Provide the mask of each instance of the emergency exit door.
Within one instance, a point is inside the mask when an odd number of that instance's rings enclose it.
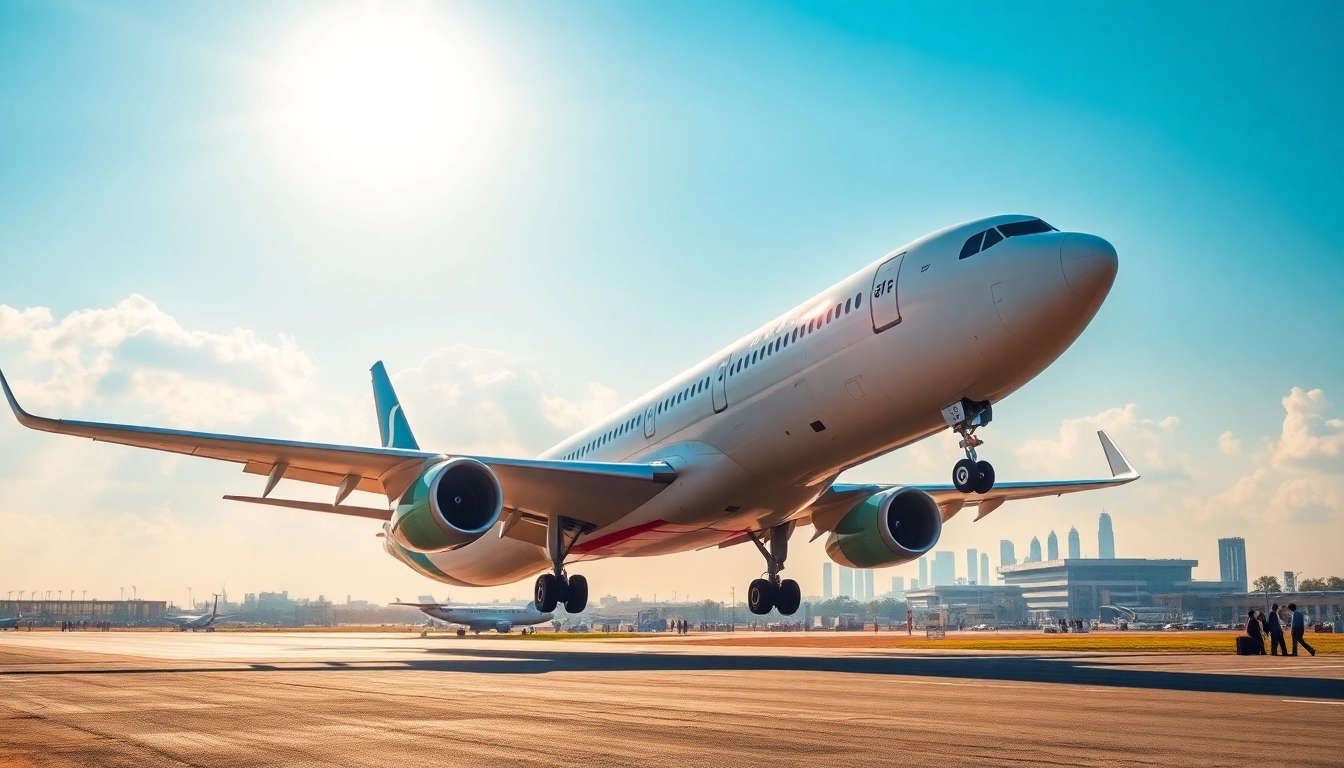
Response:
[[[901,253],[880,264],[876,272],[870,297],[870,308],[874,332],[879,333],[899,323],[901,319],[898,301],[898,286],[899,270],[905,254]]]
[[[728,375],[728,368],[731,361],[731,354],[722,360],[714,376],[714,380],[712,384],[712,393],[713,409],[716,414],[723,411],[727,408],[726,383]]]

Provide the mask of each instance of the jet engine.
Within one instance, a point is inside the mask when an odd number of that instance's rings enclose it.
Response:
[[[910,487],[897,487],[872,495],[854,507],[841,518],[825,543],[826,554],[835,562],[852,568],[867,568],[892,566],[911,561],[930,551],[936,545],[941,533],[942,517],[938,506],[932,497],[924,491]]]
[[[388,530],[391,537],[404,548],[418,553],[434,553],[455,549],[470,543],[489,531],[501,517],[504,494],[496,475],[489,467],[474,459],[457,457],[435,464],[422,472],[399,500]]]

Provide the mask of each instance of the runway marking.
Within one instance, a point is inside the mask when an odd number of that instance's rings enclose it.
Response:
[[[1340,706],[1344,706],[1344,702],[1334,701],[1312,700],[1302,700],[1284,699],[1283,702],[1290,703],[1296,703],[1319,704]]]
[[[1322,665],[1308,665],[1304,663],[1300,663],[1289,666],[1269,667],[1247,667],[1243,666],[1230,669],[1226,667],[1208,667],[1192,669],[1187,671],[1202,672],[1218,672],[1241,671],[1247,672],[1266,671],[1295,670],[1311,670],[1344,668],[1344,664]]]

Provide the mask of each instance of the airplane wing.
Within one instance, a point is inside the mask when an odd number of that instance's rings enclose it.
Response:
[[[1051,496],[1120,486],[1137,480],[1140,476],[1104,431],[1098,431],[1098,436],[1112,474],[1110,478],[1085,480],[997,482],[987,494],[963,494],[951,485],[912,485],[931,495],[938,504],[945,522],[962,509],[971,506],[977,507],[976,520],[982,519],[1007,501]],[[896,486],[892,484],[852,484],[836,483],[809,507],[810,518],[819,533],[833,529],[841,516],[861,500],[873,494]]]
[[[425,467],[458,455],[399,448],[376,448],[260,438],[160,428],[46,418],[24,412],[0,371],[0,387],[20,424],[35,430],[242,464],[244,472],[269,477],[261,497],[225,496],[231,500],[390,520],[390,510],[341,504],[353,489],[384,494],[390,501],[398,499]],[[601,527],[619,519],[652,498],[676,478],[676,470],[665,462],[631,463],[559,461],[470,456],[494,470],[504,491],[504,507],[541,516],[561,515]],[[266,498],[281,478],[338,487],[333,504]]]

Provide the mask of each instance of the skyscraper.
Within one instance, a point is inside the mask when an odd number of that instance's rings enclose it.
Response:
[[[1073,559],[1081,559],[1081,551],[1080,536],[1075,527],[1071,527],[1068,536],[1068,558]]]
[[[833,564],[829,562],[823,563],[822,586],[822,592],[823,600],[829,600],[833,598],[833,588],[832,584]]]
[[[1000,566],[1015,565],[1017,562],[1015,555],[1015,549],[1013,543],[1009,540],[1004,539],[1000,543]]]
[[[990,578],[990,563],[988,553],[980,553],[980,582],[983,586],[989,584]]]
[[[919,573],[918,582],[920,585],[925,587],[929,585],[928,561],[927,556],[921,556],[919,560]]]
[[[921,588],[921,582],[916,578],[911,579],[910,590],[916,590]]]
[[[1242,591],[1248,591],[1248,574],[1246,564],[1246,558],[1245,539],[1240,537],[1218,539],[1219,550],[1220,580],[1226,582],[1234,582],[1240,585]]]
[[[839,566],[839,596],[853,598],[854,596],[853,570],[845,566]]]
[[[1052,529],[1047,539],[1047,560],[1054,561],[1059,559],[1059,554],[1058,537]]]
[[[1098,558],[1108,559],[1112,559],[1116,558],[1115,549],[1114,536],[1111,518],[1108,513],[1103,511],[1100,516],[1099,523],[1098,541],[1099,545],[1098,554]]]
[[[968,548],[966,552],[967,558],[967,584],[976,584],[978,571],[978,564],[979,558],[976,548]]]
[[[875,572],[871,569],[864,570],[864,588],[865,600],[870,602],[876,599],[875,590]]]
[[[955,556],[953,552],[947,551],[936,551],[932,566],[932,585],[937,586],[946,586],[955,584]]]
[[[905,582],[904,577],[898,576],[893,576],[891,579],[891,589],[892,593],[898,596],[902,595],[905,591]]]
[[[1037,562],[1041,562],[1042,558],[1041,545],[1037,537],[1033,537],[1030,543],[1028,559],[1024,562],[1032,563]]]

